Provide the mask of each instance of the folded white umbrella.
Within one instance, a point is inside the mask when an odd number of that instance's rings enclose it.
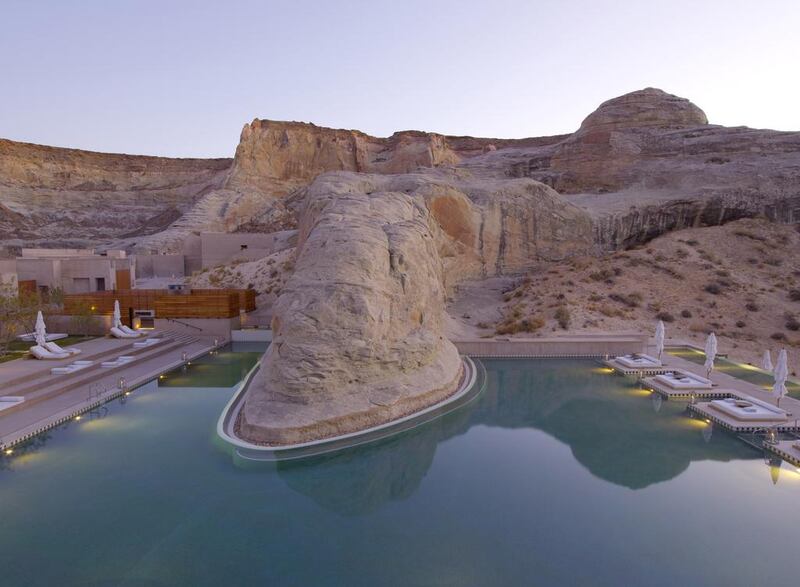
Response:
[[[115,300],[114,306],[113,317],[113,322],[112,326],[118,328],[121,326],[121,314],[120,310],[119,301]]]
[[[772,372],[774,368],[771,359],[770,350],[765,350],[763,355],[762,362],[761,366],[764,371]]]
[[[779,353],[776,365],[774,371],[774,378],[773,393],[776,397],[776,405],[779,406],[780,400],[787,392],[786,386],[785,384],[788,377],[788,367],[787,354],[785,349],[782,349]]]
[[[705,352],[706,358],[704,366],[706,368],[707,376],[709,376],[714,366],[714,362],[717,352],[717,340],[715,335],[712,331],[708,336],[705,347]]]
[[[656,350],[657,354],[657,357],[660,361],[664,349],[665,335],[665,327],[663,321],[659,320],[656,328],[655,337]]]
[[[46,327],[44,321],[42,312],[38,310],[35,326],[35,340],[37,345],[42,346],[46,344],[47,340]]]

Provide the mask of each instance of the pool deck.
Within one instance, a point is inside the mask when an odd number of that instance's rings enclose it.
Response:
[[[764,388],[722,372],[712,371],[710,377],[714,387],[710,389],[673,389],[649,379],[643,381],[644,386],[671,400],[690,401],[693,394],[696,399],[719,399],[727,397],[742,397],[747,396],[776,405],[775,398]],[[709,402],[700,402],[689,405],[690,410],[702,417],[710,420],[724,428],[736,432],[747,432],[764,428],[773,428],[780,431],[800,431],[800,400],[787,396],[781,399],[780,407],[791,414],[790,419],[785,422],[765,421],[739,421],[710,407]],[[678,369],[705,377],[705,370],[703,366],[679,357],[665,353],[662,357],[663,362],[670,370]]]
[[[5,449],[42,431],[94,408],[136,386],[158,376],[163,373],[214,349],[214,337],[193,336],[168,331],[162,333],[159,343],[140,349],[133,348],[133,340],[121,340],[110,338],[95,339],[73,346],[82,349],[82,354],[66,359],[54,360],[19,359],[0,364],[0,387],[2,395],[24,397],[25,401],[0,411],[0,448]],[[69,374],[53,376],[49,369],[69,364],[76,360],[90,360],[94,365]],[[115,367],[105,368],[99,364],[123,355],[135,357],[132,361]],[[119,388],[120,377],[125,379],[125,390]],[[182,358],[186,352],[186,361]]]
[[[800,440],[788,440],[786,441],[781,441],[773,445],[765,444],[766,449],[782,458],[784,460],[797,467],[800,467],[800,449],[796,445],[800,444]]]

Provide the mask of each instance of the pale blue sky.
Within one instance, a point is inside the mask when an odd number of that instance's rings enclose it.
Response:
[[[243,124],[256,117],[308,121],[324,126],[356,128],[382,137],[404,128],[492,137],[524,137],[573,131],[602,100],[650,85],[693,99],[715,123],[800,131],[800,1],[678,0],[651,3],[643,0],[417,1],[246,1],[0,0],[0,138],[104,151],[180,156],[232,156]]]

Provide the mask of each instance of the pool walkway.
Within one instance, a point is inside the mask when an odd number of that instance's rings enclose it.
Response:
[[[0,448],[5,449],[42,431],[87,411],[130,389],[215,348],[215,343],[225,343],[210,336],[193,336],[177,332],[165,331],[158,335],[158,341],[148,347],[136,348],[133,340],[121,340],[110,338],[95,339],[66,348],[81,348],[81,354],[65,359],[53,360],[20,359],[0,364],[0,388],[2,396],[14,396],[25,400],[0,410]],[[66,366],[76,360],[92,361],[92,365],[72,373],[56,375],[51,374],[51,368]],[[109,362],[121,356],[133,357],[129,362],[110,367],[102,367],[101,362]],[[124,390],[119,387],[121,377],[125,382]]]

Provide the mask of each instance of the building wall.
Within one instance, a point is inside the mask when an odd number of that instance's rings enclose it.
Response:
[[[135,276],[141,278],[168,277],[183,277],[185,274],[185,262],[184,255],[180,254],[160,255],[135,255]]]
[[[94,255],[94,251],[90,249],[57,249],[35,248],[23,248],[20,255],[24,258],[33,258],[37,259],[50,258],[79,257],[90,257]]]
[[[267,234],[253,233],[204,233],[200,234],[201,267],[204,269],[240,260],[245,261],[258,259],[295,245],[297,232],[293,230]]]
[[[191,234],[185,238],[182,248],[185,258],[184,265],[186,275],[190,275],[202,269],[202,255],[201,238],[199,234]]]
[[[50,288],[61,287],[60,259],[49,259],[17,258],[16,263],[18,281],[36,281],[37,286],[42,286]]]

